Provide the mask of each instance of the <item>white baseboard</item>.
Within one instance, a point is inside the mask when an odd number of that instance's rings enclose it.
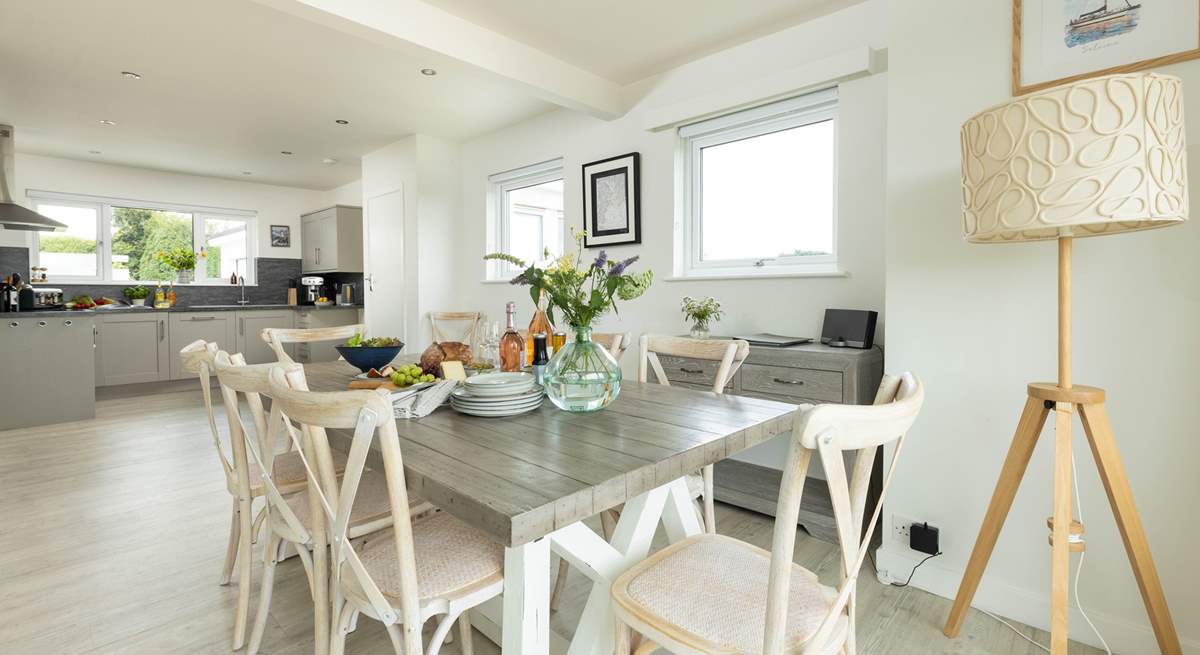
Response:
[[[1044,630],[1049,630],[1050,601],[1048,593],[1039,593],[1019,587],[985,573],[971,606]],[[1147,620],[1141,616],[1135,618],[1115,616],[1088,609],[1088,615],[1104,637],[1115,655],[1154,653],[1158,652],[1155,638]],[[948,599],[954,599],[963,571],[940,566],[937,559],[932,559],[920,567],[909,585]],[[881,583],[901,582],[925,555],[908,550],[898,551],[885,545],[877,551],[876,559]],[[1070,619],[1070,635],[1073,640],[1100,648],[1100,642],[1089,628],[1076,607],[1072,604]],[[1200,655],[1200,640],[1180,636],[1186,655]],[[1176,616],[1176,629],[1183,627]]]

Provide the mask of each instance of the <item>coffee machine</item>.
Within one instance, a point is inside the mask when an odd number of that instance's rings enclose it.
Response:
[[[324,288],[324,279],[319,276],[304,276],[300,278],[299,290],[299,304],[306,305],[313,305],[322,296]]]

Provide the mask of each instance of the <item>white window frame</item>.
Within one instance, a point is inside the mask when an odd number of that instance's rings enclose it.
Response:
[[[155,284],[157,280],[115,280],[112,275],[112,207],[127,207],[192,214],[193,249],[198,253],[205,242],[203,231],[204,219],[240,220],[246,223],[247,258],[244,277],[246,285],[256,285],[255,267],[251,265],[257,251],[256,212],[243,210],[98,196],[34,190],[29,190],[26,195],[30,198],[35,209],[42,204],[97,208],[97,272],[95,276],[67,276],[50,274],[53,282],[80,284]],[[197,261],[196,276],[191,285],[229,285],[228,279],[203,277],[207,270]],[[30,253],[31,265],[40,265],[40,232],[35,232],[33,246]]]
[[[683,126],[678,129],[679,145],[678,157],[680,172],[678,179],[680,209],[676,223],[675,275],[679,277],[745,277],[807,275],[845,275],[838,267],[838,96],[836,87]],[[814,124],[832,120],[834,133],[831,165],[833,186],[832,211],[832,254],[816,255],[705,261],[701,258],[703,211],[701,199],[702,149]]]
[[[549,182],[565,179],[562,159],[558,158],[488,176],[488,229],[487,252],[509,252],[511,216],[506,198],[508,192]],[[489,260],[486,273],[486,281],[508,281],[519,272],[513,265],[503,261]],[[562,249],[566,244],[565,211],[564,206],[564,224]],[[545,220],[544,213],[541,220]]]

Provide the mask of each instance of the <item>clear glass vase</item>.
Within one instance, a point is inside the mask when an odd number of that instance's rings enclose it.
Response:
[[[591,340],[592,328],[588,326],[572,328],[575,335],[574,339],[553,355],[545,370],[544,385],[547,396],[558,408],[572,412],[590,412],[602,409],[612,402],[618,395],[622,376],[620,367],[609,351]]]

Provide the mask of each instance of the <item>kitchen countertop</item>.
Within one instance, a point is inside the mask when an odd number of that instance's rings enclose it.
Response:
[[[150,307],[135,308],[129,307],[118,309],[59,310],[36,310],[2,314],[0,317],[13,319],[46,316],[80,315],[86,316],[121,315],[133,313],[208,312],[217,312],[247,310],[278,310],[283,309],[302,310],[364,309],[364,304],[342,305],[330,307],[317,307],[313,305],[259,304],[243,305],[220,305],[193,307],[185,306],[177,306],[167,309],[154,309]]]

